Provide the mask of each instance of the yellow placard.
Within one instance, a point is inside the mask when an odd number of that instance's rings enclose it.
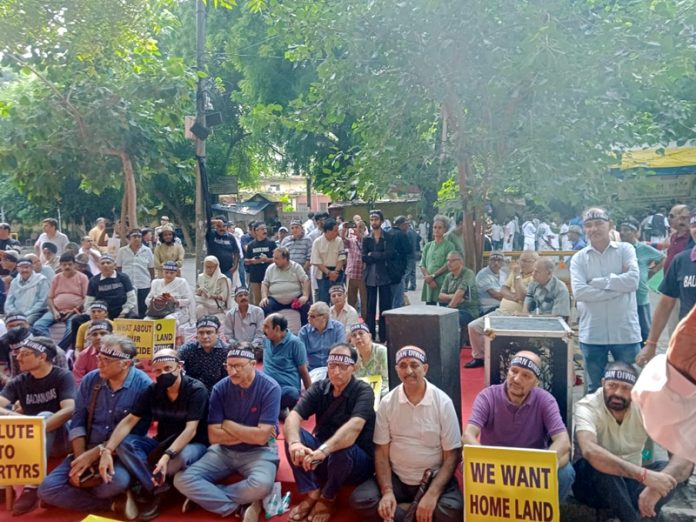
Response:
[[[555,451],[521,449],[466,445],[463,450],[465,522],[515,521],[536,522],[560,522],[558,494],[557,455]]]
[[[151,359],[156,352],[165,348],[175,349],[176,325],[176,319],[168,318],[170,319],[147,320],[129,319],[115,319],[113,325],[114,333],[124,335],[130,338],[136,345],[138,359]]]
[[[22,416],[2,416],[0,420],[0,486],[31,485],[38,485],[43,481],[46,471],[45,428],[45,421],[44,417]]]
[[[381,398],[382,379],[381,375],[370,375],[358,378],[370,385],[375,396],[374,408],[376,412],[377,408],[378,409]]]
[[[90,514],[81,521],[82,522],[119,522],[118,520],[104,517]]]

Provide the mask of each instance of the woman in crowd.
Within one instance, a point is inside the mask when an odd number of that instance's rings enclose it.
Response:
[[[387,348],[383,345],[373,342],[369,329],[365,323],[356,323],[351,326],[350,340],[357,350],[358,354],[358,361],[356,365],[354,374],[356,378],[366,377],[374,375],[379,375],[382,379],[380,394],[381,398],[389,392],[389,382]]]
[[[445,276],[448,271],[446,260],[449,253],[457,248],[448,240],[444,236],[449,228],[449,220],[446,216],[440,215],[436,215],[433,219],[432,232],[433,240],[427,243],[423,249],[420,267],[422,273],[424,277],[424,283],[422,293],[422,300],[430,305],[437,305],[440,289]]]
[[[204,271],[200,273],[197,281],[196,298],[197,308],[196,306],[197,318],[200,318],[206,315],[216,315],[223,323],[226,311],[231,308],[231,283],[229,279],[221,273],[219,260],[214,256],[207,256],[204,260]]]

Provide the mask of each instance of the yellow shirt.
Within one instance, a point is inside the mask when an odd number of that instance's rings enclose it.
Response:
[[[519,302],[503,298],[498,311],[503,314],[509,314],[522,312],[524,300],[528,286],[533,279],[531,274],[527,276],[522,276],[520,282],[523,293],[520,297],[523,299]],[[515,288],[515,275],[511,272],[503,285],[508,287],[517,298]]]

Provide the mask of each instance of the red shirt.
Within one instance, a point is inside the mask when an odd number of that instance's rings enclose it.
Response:
[[[687,229],[682,235],[678,235],[679,233],[675,232],[670,237],[670,243],[667,249],[667,253],[663,265],[664,274],[666,273],[673,258],[673,257],[687,248],[690,238],[690,233]]]

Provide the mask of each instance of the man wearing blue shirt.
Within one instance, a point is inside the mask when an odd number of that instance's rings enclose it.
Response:
[[[146,374],[133,366],[137,350],[131,340],[124,336],[110,335],[103,338],[98,360],[98,369],[87,374],[82,381],[79,389],[69,434],[74,453],[49,474],[39,488],[39,498],[47,504],[63,508],[86,512],[101,512],[113,510],[130,520],[136,518],[138,513],[136,504],[128,488],[131,479],[127,470],[117,461],[114,465],[114,472],[109,483],[101,482],[93,487],[80,487],[92,472],[98,475],[97,466],[106,441],[115,427],[131,410],[140,396],[152,382]],[[150,424],[150,418],[144,416],[130,432],[136,435],[145,435]],[[127,495],[116,498],[125,491]]]
[[[611,241],[609,235],[609,216],[605,209],[591,208],[584,212],[584,228],[589,245],[576,253],[571,259],[570,270],[572,289],[577,302],[579,318],[579,336],[580,346],[585,361],[588,393],[592,393],[600,386],[603,373],[610,351],[615,361],[622,361],[631,364],[639,351],[641,339],[636,300],[640,277],[635,248],[627,243]]]
[[[330,318],[330,308],[325,302],[321,301],[311,305],[308,316],[308,324],[304,325],[300,330],[298,336],[306,348],[309,370],[326,367],[326,363],[330,347],[337,343],[341,343],[345,342],[345,327],[339,322]]]
[[[208,438],[212,445],[201,459],[184,471],[175,475],[174,486],[187,498],[181,511],[187,512],[196,504],[209,511],[225,517],[236,512],[242,515],[244,522],[257,521],[261,510],[261,500],[271,492],[275,479],[279,458],[275,440],[280,404],[280,387],[274,380],[262,373],[256,371],[253,351],[242,348],[233,348],[227,354],[226,367],[229,377],[216,384],[210,397],[208,419]],[[237,472],[243,477],[240,482],[220,487],[217,482]]]
[[[263,362],[264,372],[275,380],[281,386],[281,416],[286,416],[288,410],[294,407],[299,399],[302,381],[307,389],[312,384],[307,367],[307,359],[306,348],[300,339],[287,329],[287,319],[279,314],[271,314],[264,321],[263,329],[266,337],[264,341]]]

